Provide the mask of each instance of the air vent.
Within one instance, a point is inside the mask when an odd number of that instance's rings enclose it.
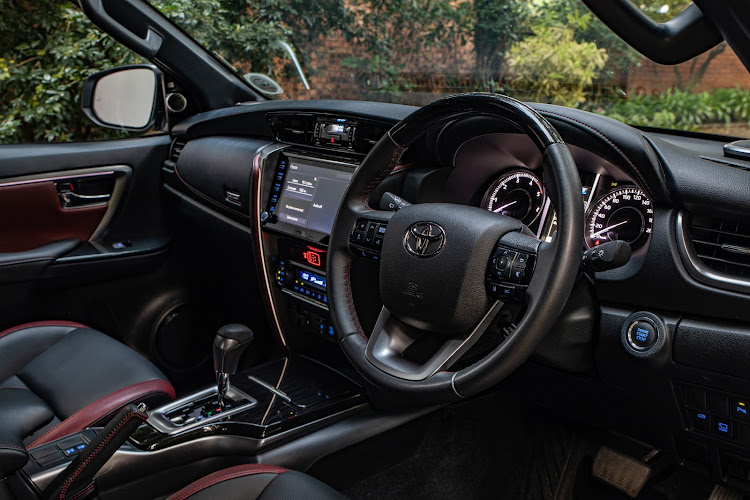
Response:
[[[690,236],[696,255],[705,266],[716,272],[737,277],[750,278],[750,224],[733,218],[723,217],[694,216],[690,224]]]
[[[177,161],[184,148],[187,143],[187,139],[183,137],[184,138],[176,138],[172,143],[170,153],[170,161],[175,165]]]
[[[360,122],[355,139],[354,149],[358,152],[366,154],[387,132],[391,127],[391,125],[379,122]]]
[[[312,145],[314,136],[315,125],[316,121],[314,115],[297,113],[292,114],[280,113],[269,113],[268,118],[269,124],[274,134],[279,141],[295,144],[306,145]]]

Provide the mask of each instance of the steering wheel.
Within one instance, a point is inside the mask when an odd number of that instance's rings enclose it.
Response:
[[[366,380],[384,391],[396,391],[421,404],[448,402],[476,394],[496,384],[524,362],[556,321],[568,299],[580,265],[584,221],[580,179],[573,158],[557,131],[538,113],[519,101],[498,94],[462,94],[441,99],[421,108],[393,127],[372,149],[354,175],[339,208],[330,239],[327,271],[329,279],[329,301],[336,337],[349,361]],[[427,130],[473,116],[493,117],[507,122],[530,137],[543,154],[545,185],[557,215],[557,232],[551,242],[540,241],[518,220],[476,207],[443,203],[414,204],[394,211],[372,209],[369,198],[375,187],[396,169],[404,152]],[[351,274],[352,262],[358,255],[379,260],[379,292],[383,307],[372,332],[363,331],[353,301]],[[511,334],[481,360],[455,372],[449,369],[486,332],[508,299],[523,302],[527,310]]]

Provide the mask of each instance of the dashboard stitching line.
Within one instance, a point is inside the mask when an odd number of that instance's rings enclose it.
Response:
[[[639,179],[645,186],[647,188],[651,195],[653,195],[653,190],[648,183],[643,175],[627,155],[625,155],[621,149],[603,133],[592,126],[570,117],[550,111],[545,111],[542,113],[556,116],[565,120],[569,120],[593,131],[606,141],[613,149],[617,151],[622,158],[628,163],[634,172],[638,175]]]
[[[349,308],[350,316],[357,329],[357,333],[366,341],[368,340],[364,332],[358,319],[354,305],[351,284],[351,271],[352,261],[349,259],[344,269],[345,274],[344,279],[347,302]]]
[[[363,192],[361,201],[364,206],[369,209],[372,209],[369,204],[369,197],[373,190],[387,177],[392,173],[397,166],[403,153],[406,148],[402,146],[398,146],[387,168],[368,185]]]

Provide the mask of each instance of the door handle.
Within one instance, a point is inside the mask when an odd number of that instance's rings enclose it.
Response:
[[[90,195],[84,195],[68,191],[58,192],[58,194],[62,208],[72,208],[104,204],[108,202],[111,196],[110,194]]]
[[[114,180],[108,177],[105,179],[94,178],[74,178],[56,182],[56,187],[59,201],[62,208],[67,209],[94,206],[105,205],[109,203],[114,187]]]

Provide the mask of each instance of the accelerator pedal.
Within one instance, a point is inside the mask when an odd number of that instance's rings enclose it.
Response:
[[[651,473],[651,467],[643,462],[607,447],[602,446],[598,451],[594,460],[592,474],[596,478],[633,498],[638,496],[648,480]]]
[[[743,494],[735,490],[730,489],[724,486],[719,485],[715,485],[708,499],[709,500],[741,500],[745,497]]]

